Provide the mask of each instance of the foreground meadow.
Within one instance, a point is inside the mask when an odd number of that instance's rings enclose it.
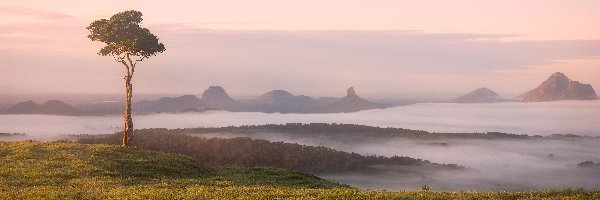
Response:
[[[231,167],[208,167],[191,158],[177,154],[162,153],[134,148],[124,148],[114,145],[95,144],[91,145],[66,142],[26,142],[0,142],[0,199],[600,199],[600,190],[590,191],[579,189],[545,190],[517,192],[503,192],[499,191],[485,192],[451,192],[420,190],[414,191],[362,190],[331,182],[312,175],[283,169],[260,167],[237,168]]]

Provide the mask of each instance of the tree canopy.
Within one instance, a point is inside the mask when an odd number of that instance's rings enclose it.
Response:
[[[101,49],[98,54],[104,56],[109,56],[122,57],[124,53],[133,56],[139,56],[141,59],[150,57],[162,52],[165,51],[164,45],[157,40],[159,39],[146,28],[139,27],[143,19],[141,12],[133,10],[128,11],[120,12],[114,15],[109,20],[105,19],[97,20],[90,24],[87,28],[91,33],[87,36],[93,41],[98,41],[103,42],[107,45]]]

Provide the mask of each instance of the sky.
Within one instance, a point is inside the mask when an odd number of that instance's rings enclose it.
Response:
[[[343,96],[348,87],[354,86],[360,96],[374,98],[452,98],[480,87],[487,87],[506,97],[512,97],[534,88],[554,72],[561,71],[572,79],[591,84],[597,89],[600,83],[600,1],[590,0],[552,1],[475,0],[435,1],[420,0],[408,1],[309,0],[215,1],[173,1],[167,4],[162,1],[14,1],[0,0],[0,94],[29,94],[122,93],[124,67],[111,58],[96,55],[103,43],[89,41],[86,28],[94,20],[108,18],[117,12],[134,9],[144,13],[143,26],[149,28],[165,45],[166,51],[139,64],[134,77],[134,92],[140,94],[199,94],[210,85],[222,85],[231,95],[243,97],[256,96],[273,89],[285,89],[292,93],[313,96]]]

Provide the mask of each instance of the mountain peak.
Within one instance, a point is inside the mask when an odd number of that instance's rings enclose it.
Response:
[[[355,91],[353,87],[349,87],[347,90],[347,95],[340,99],[329,104],[331,107],[329,108],[331,112],[353,112],[361,110],[370,109],[381,108],[388,107],[384,105],[376,103],[369,102],[369,101],[358,96]]]
[[[295,96],[292,94],[284,90],[273,90],[264,94],[258,98],[259,100],[266,101],[276,101],[274,102],[281,101],[286,101],[294,98]]]
[[[353,87],[351,87],[347,89],[347,95],[345,96],[357,96],[355,91]]]
[[[527,93],[527,94],[522,100],[528,102],[544,101],[567,100],[587,100],[598,99],[598,98],[594,90],[590,84],[583,84],[578,81],[574,81],[568,78],[567,76],[560,72],[557,72],[553,74],[539,86]]]
[[[481,88],[476,89],[469,93],[459,97],[458,98],[454,100],[454,102],[461,103],[485,103],[498,102],[507,101],[504,99],[500,98],[498,94],[494,91],[485,87],[481,87]]]
[[[220,86],[211,86],[203,92],[202,96],[203,100],[205,98],[210,98],[211,96],[226,97],[224,96],[229,97],[225,90]]]
[[[566,78],[568,79],[565,74],[564,74],[561,72],[557,72],[553,73],[550,77],[551,78]]]
[[[203,92],[202,97],[201,97],[203,101],[209,104],[209,106],[223,109],[230,108],[236,104],[237,104],[237,102],[229,96],[225,89],[220,86],[211,86]]]
[[[11,114],[46,114],[67,115],[76,115],[81,113],[78,110],[71,106],[61,101],[57,100],[50,100],[40,105],[31,100],[27,101],[21,102],[14,105],[10,107],[3,111],[4,113]]]
[[[498,96],[498,94],[494,91],[490,89],[485,87],[480,87],[482,88],[479,88],[471,92],[472,93],[476,93],[483,94],[489,96]]]

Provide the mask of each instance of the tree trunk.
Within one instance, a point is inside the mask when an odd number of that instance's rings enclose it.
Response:
[[[133,123],[131,113],[131,109],[132,89],[132,85],[131,83],[132,75],[128,73],[125,78],[126,96],[125,108],[124,113],[124,129],[122,141],[122,146],[127,147],[129,146],[130,139],[133,132]]]

